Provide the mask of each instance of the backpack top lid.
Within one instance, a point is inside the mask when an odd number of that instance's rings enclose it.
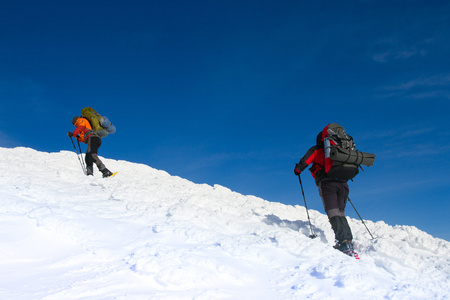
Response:
[[[330,137],[336,136],[340,130],[344,131],[345,134],[345,132],[344,128],[340,125],[336,123],[329,123],[322,131],[322,140],[323,142],[325,138]]]
[[[327,138],[331,140],[336,145],[349,149],[354,150],[355,146],[354,142],[352,137],[347,134],[344,128],[340,125],[336,123],[330,123],[323,129],[322,134],[322,141],[323,141]]]

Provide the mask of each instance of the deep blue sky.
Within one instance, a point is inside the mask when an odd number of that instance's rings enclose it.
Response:
[[[293,173],[293,166],[314,142],[317,133],[330,122],[340,122],[355,139],[358,149],[377,154],[375,164],[350,183],[350,196],[362,216],[373,221],[383,220],[392,225],[413,225],[435,236],[450,240],[449,199],[450,188],[449,169],[450,136],[448,111],[450,107],[450,5],[448,1],[307,1],[293,0],[261,1],[33,1],[5,0],[0,5],[0,147],[22,146],[50,152],[74,149],[65,133],[74,129],[70,120],[86,106],[92,106],[116,125],[117,133],[104,139],[100,156],[145,164],[198,183],[220,184],[240,193],[255,195],[271,201],[303,205],[298,180]],[[324,211],[312,177],[306,171],[302,176],[309,208]],[[347,215],[358,218],[350,205]]]

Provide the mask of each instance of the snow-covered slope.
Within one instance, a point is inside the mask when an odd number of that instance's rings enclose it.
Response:
[[[46,153],[27,148],[0,149],[0,299],[272,299],[448,299],[450,275],[450,243],[409,226],[390,226],[382,222],[365,222],[377,239],[372,241],[360,220],[348,219],[362,260],[358,261],[333,249],[333,234],[325,214],[310,209],[313,228],[319,238],[311,240],[304,206],[288,206],[233,192],[224,187],[193,183],[141,164],[102,158],[109,169],[120,172],[116,177],[103,179],[97,171],[94,177],[85,177],[74,152]]]

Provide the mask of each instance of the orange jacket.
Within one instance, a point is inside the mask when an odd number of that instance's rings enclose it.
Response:
[[[81,117],[79,118],[78,118],[74,125],[74,126],[78,127],[73,131],[73,136],[77,138],[79,142],[86,142],[87,138],[89,138],[93,133],[92,127],[87,119]]]

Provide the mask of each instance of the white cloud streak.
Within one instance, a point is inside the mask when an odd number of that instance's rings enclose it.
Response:
[[[447,74],[443,75],[439,75],[433,76],[426,78],[422,78],[414,79],[404,83],[394,86],[385,87],[384,89],[390,91],[407,91],[411,90],[415,88],[428,87],[449,87],[450,85],[450,74]]]

